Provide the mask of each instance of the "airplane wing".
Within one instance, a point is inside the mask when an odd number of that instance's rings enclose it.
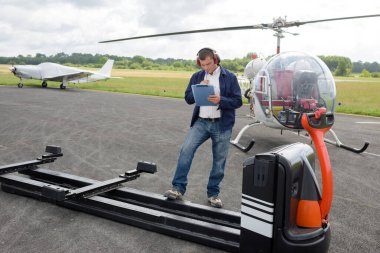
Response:
[[[99,71],[93,72],[89,71],[88,73],[92,73],[90,75],[86,75],[85,77],[78,78],[74,78],[70,80],[68,80],[72,83],[78,83],[95,82],[95,81],[107,79],[112,78],[111,75],[112,68],[113,66],[114,60],[109,59],[102,67]]]
[[[53,63],[47,63],[49,62],[45,63],[41,63],[39,66],[41,77],[44,80],[57,81],[61,81],[61,83],[64,79],[68,81],[88,77],[88,76],[93,74],[93,72],[76,68],[70,67],[65,66]]]
[[[65,79],[68,81],[80,79],[85,78],[90,75],[91,75],[91,73],[83,72],[79,72],[81,73],[64,74],[66,75],[56,76],[48,76],[43,78],[43,80],[45,80],[61,82]]]

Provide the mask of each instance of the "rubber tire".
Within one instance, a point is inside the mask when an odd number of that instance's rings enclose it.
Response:
[[[43,81],[41,85],[42,85],[43,88],[46,88],[47,86],[47,82],[45,81]]]
[[[62,85],[64,84],[62,82],[60,85],[60,89],[66,89],[66,87]]]
[[[23,88],[23,83],[18,83],[18,88]]]

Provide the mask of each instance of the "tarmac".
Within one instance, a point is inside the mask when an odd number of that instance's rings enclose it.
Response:
[[[158,173],[142,175],[139,179],[126,183],[125,186],[156,193],[162,193],[171,187],[171,181],[176,165],[179,151],[189,127],[193,107],[186,104],[184,100],[138,95],[90,91],[73,88],[65,89],[26,87],[20,89],[15,86],[0,86],[0,166],[13,163],[31,160],[43,154],[46,145],[57,145],[62,147],[64,156],[53,163],[41,167],[103,181],[135,168],[139,159],[154,162],[158,165]],[[65,208],[33,199],[0,191],[0,248],[2,253],[35,252],[224,252],[215,249]],[[365,153],[357,154],[327,144],[334,175],[334,195],[330,218],[332,236],[329,252],[380,252],[380,118],[337,114],[335,118],[334,130],[344,144],[360,148],[366,140],[371,144]],[[225,209],[239,212],[241,203],[242,165],[245,159],[279,146],[296,142],[311,143],[306,139],[291,132],[272,129],[261,125],[248,130],[240,141],[246,145],[252,137],[256,140],[255,147],[246,154],[231,145],[220,196],[223,200]],[[194,203],[207,205],[206,186],[211,164],[211,142],[207,141],[197,152],[191,170],[185,199]],[[245,117],[250,109],[244,105],[237,113],[233,137],[251,120]],[[317,178],[321,178],[317,163]]]

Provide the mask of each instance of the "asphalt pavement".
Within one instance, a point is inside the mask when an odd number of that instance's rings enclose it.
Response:
[[[158,173],[143,175],[139,179],[124,184],[129,187],[161,194],[170,187],[180,147],[188,130],[193,107],[178,99],[92,91],[70,88],[65,90],[46,88],[0,86],[0,165],[30,160],[42,155],[45,145],[57,145],[62,147],[64,156],[52,164],[46,164],[44,168],[103,181],[134,168],[139,160],[155,162],[158,166]],[[0,191],[0,252],[29,252],[223,252],[208,247],[75,211],[33,199]],[[344,144],[360,148],[366,140],[371,144],[364,154],[355,154],[328,144],[334,179],[334,196],[330,217],[332,236],[329,252],[380,252],[380,118],[337,114],[333,128]],[[258,126],[248,130],[240,141],[246,145],[252,137],[256,140],[255,147],[246,154],[231,146],[220,196],[226,209],[239,212],[241,199],[242,165],[245,159],[278,146],[296,142],[311,143],[306,139],[286,131],[281,135],[280,131],[263,126]],[[206,186],[211,163],[211,142],[207,141],[196,153],[190,174],[186,200],[200,204],[207,204]],[[251,120],[245,117],[249,109],[245,106],[238,110],[233,137]],[[317,166],[317,177],[321,175]]]

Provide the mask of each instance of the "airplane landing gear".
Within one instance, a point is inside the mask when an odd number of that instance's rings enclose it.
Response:
[[[66,89],[66,86],[63,85],[63,83],[60,84],[60,89]]]
[[[46,88],[47,86],[47,82],[45,81],[43,81],[41,85],[42,85],[43,88]]]
[[[19,82],[17,86],[20,88],[24,87],[23,86],[23,83],[20,82],[20,84]]]

